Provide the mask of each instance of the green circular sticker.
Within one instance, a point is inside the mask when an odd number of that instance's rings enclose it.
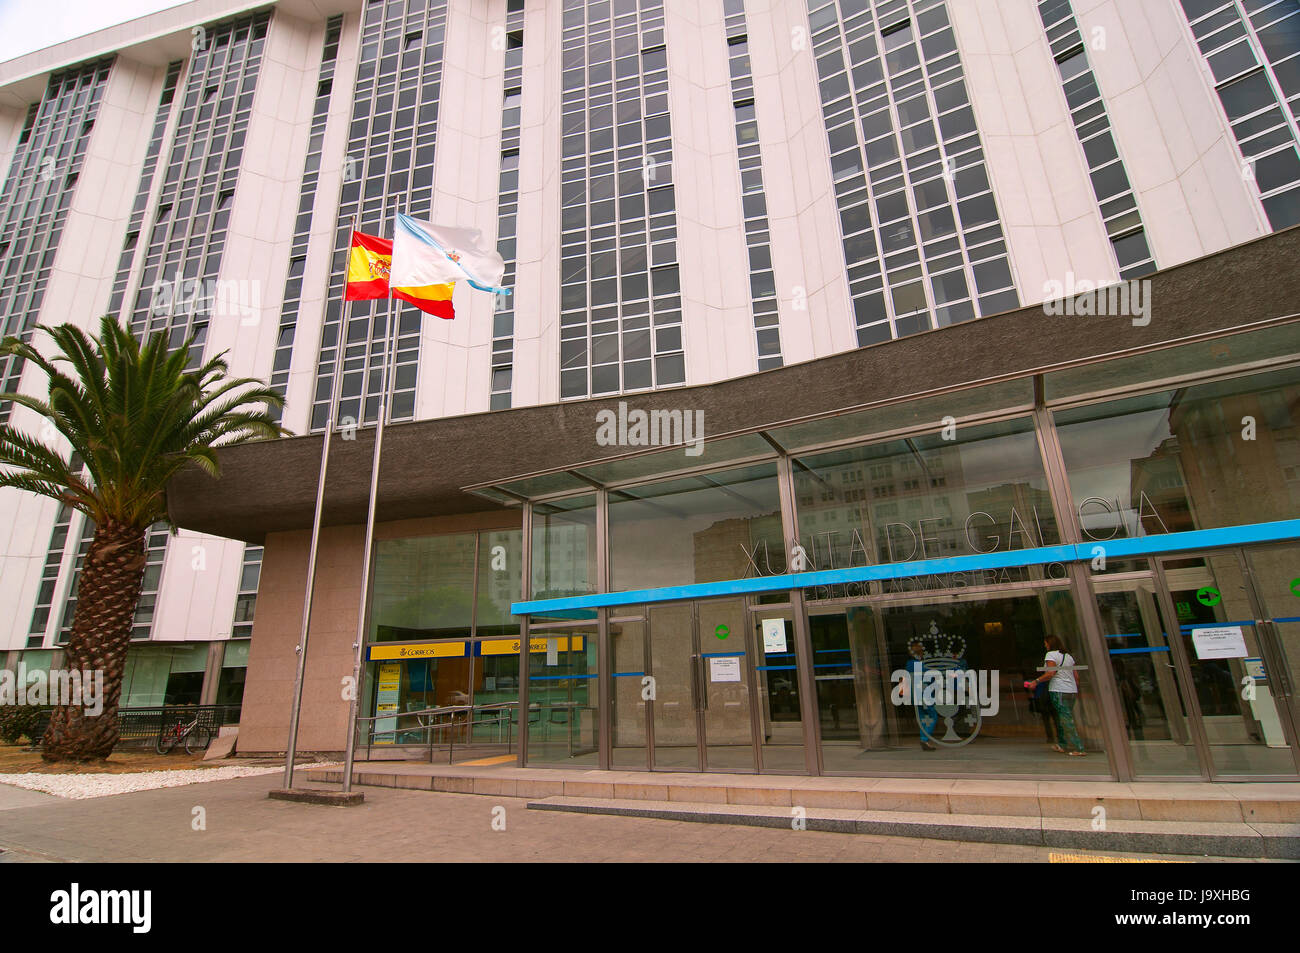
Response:
[[[1221,600],[1221,596],[1219,591],[1212,587],[1203,587],[1197,591],[1196,596],[1197,600],[1206,606],[1211,607],[1218,604]]]
[[[715,629],[715,635],[719,640],[726,639],[730,633],[729,627],[725,624],[718,624]]]
[[[1300,597],[1300,578],[1291,580],[1290,587],[1291,592],[1298,597]]]

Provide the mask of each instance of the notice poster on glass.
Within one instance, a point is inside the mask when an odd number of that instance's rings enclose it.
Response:
[[[401,666],[397,664],[381,664],[379,672],[376,700],[376,717],[390,712],[397,713],[400,691],[400,678]],[[397,723],[396,717],[377,717],[375,724],[375,744],[394,744],[394,733]]]
[[[764,653],[787,653],[787,646],[785,622],[784,618],[762,619],[762,629]]]
[[[710,682],[741,682],[740,657],[716,657],[710,659]]]
[[[1216,627],[1193,628],[1191,634],[1198,659],[1246,658],[1249,654],[1245,642],[1241,626],[1222,626]]]

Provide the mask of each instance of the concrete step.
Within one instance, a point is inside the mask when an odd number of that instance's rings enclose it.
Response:
[[[1118,820],[1107,819],[1102,829],[1094,829],[1092,819],[845,809],[804,807],[800,818],[792,807],[554,796],[528,802],[528,809],[779,828],[811,830],[1119,852],[1300,860],[1300,824]]]
[[[370,762],[354,766],[355,784],[524,798],[569,797],[640,801],[707,803],[717,805],[766,805],[789,810],[793,807],[885,812],[1037,818],[1050,817],[1092,821],[1103,814],[1107,821],[1147,821],[1246,824],[1300,824],[1300,783],[1234,784],[1085,781],[1054,782],[1026,780],[963,780],[690,774],[536,768]],[[311,769],[314,776],[326,781],[341,782],[341,768]]]

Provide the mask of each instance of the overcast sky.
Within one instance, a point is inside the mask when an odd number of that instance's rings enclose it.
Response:
[[[0,62],[125,21],[177,5],[186,0],[0,0]]]

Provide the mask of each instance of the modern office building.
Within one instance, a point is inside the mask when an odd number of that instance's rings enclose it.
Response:
[[[1300,638],[1300,3],[1295,0],[712,0],[285,0],[274,5],[199,0],[0,64],[1,290],[6,334],[107,313],[229,355],[232,369],[282,388],[290,438],[227,450],[221,481],[187,473],[168,494],[178,536],[155,530],[123,704],[242,699],[241,751],[285,751],[323,429],[338,397],[306,665],[300,749],[343,750],[362,581],[371,451],[392,330],[393,397],[379,486],[361,701],[363,754],[391,758],[450,741],[511,751],[529,765],[938,776],[1296,778],[1300,762],[1295,684]],[[508,300],[457,287],[453,322],[341,297],[350,227],[390,237],[394,212],[481,230],[507,261]],[[56,665],[91,527],[56,504],[0,492],[5,664]],[[1075,663],[1082,759],[1049,748],[1050,721],[1021,686],[1040,671],[1047,635],[1063,639]],[[40,374],[10,361],[0,380],[39,393]]]

